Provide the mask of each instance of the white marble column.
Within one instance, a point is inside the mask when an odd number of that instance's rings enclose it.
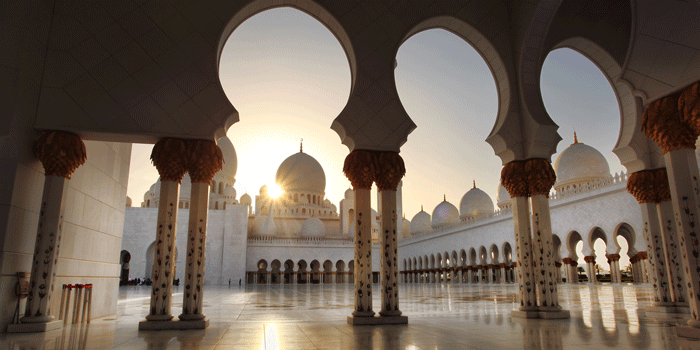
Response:
[[[513,215],[513,222],[514,226],[516,247],[515,247],[518,266],[518,274],[520,311],[533,311],[537,309],[536,284],[533,263],[529,205],[527,197],[516,197],[512,199]]]
[[[656,204],[652,202],[650,203],[640,203],[643,225],[643,235],[646,242],[650,258],[654,262],[654,267],[651,272],[651,283],[654,289],[655,303],[660,306],[669,306],[672,301],[665,256],[663,240],[663,233],[659,225],[660,222]],[[633,262],[633,268],[634,282],[640,282],[640,278],[637,267],[638,262]]]
[[[507,283],[506,272],[505,265],[506,264],[502,263],[500,265],[500,276],[499,283],[503,284],[506,283]]]
[[[392,190],[384,189],[380,192],[382,206],[380,243],[381,249],[380,263],[381,265],[381,301],[382,305],[379,314],[382,316],[398,316],[402,314],[399,308],[399,291],[397,281],[398,266],[397,247],[397,236],[396,191]]]
[[[598,282],[597,279],[595,268],[595,262],[596,256],[594,255],[590,255],[592,256],[585,256],[584,258],[584,262],[585,260],[587,267],[586,265],[589,280],[588,283],[590,283],[594,284]]]
[[[191,198],[188,227],[186,267],[185,274],[185,284],[183,294],[183,309],[182,314],[178,316],[180,320],[204,320],[205,316],[202,312],[204,277],[205,271],[207,220],[209,196],[209,182],[192,182],[191,187]]]
[[[158,208],[158,216],[156,226],[157,230],[154,260],[152,271],[152,288],[149,313],[146,317],[146,321],[168,321],[173,319],[171,312],[173,275],[175,260],[174,256],[177,230],[177,220],[180,183],[176,181],[161,181],[160,188],[160,196]]]
[[[161,177],[155,245],[154,260],[152,270],[152,281],[149,313],[146,317],[146,320],[139,323],[139,329],[162,329],[170,327],[166,324],[174,318],[171,312],[172,300],[172,291],[175,263],[175,250],[180,183],[186,171],[187,161],[188,156],[186,142],[180,139],[164,138],[157,142],[152,151],[151,158]]]
[[[539,297],[540,309],[545,310],[560,310],[558,299],[558,292],[556,276],[556,268],[554,258],[554,253],[549,204],[549,200],[546,194],[538,194],[531,196],[533,234],[533,257],[537,279]]]
[[[679,239],[676,229],[676,225],[674,221],[674,216],[673,205],[671,201],[659,202],[657,206],[665,250],[665,257],[667,270],[670,283],[671,299],[677,306],[687,306],[687,293],[685,277],[681,255]]]
[[[27,299],[24,316],[20,318],[21,324],[8,325],[7,332],[42,332],[60,328],[63,323],[56,321],[51,309],[53,292],[62,233],[64,209],[63,198],[73,171],[86,162],[86,151],[85,146],[81,139],[76,135],[64,132],[46,132],[40,136],[33,146],[34,156],[40,160],[43,166],[45,175],[43,192],[39,210],[38,226],[36,237]]]
[[[40,211],[38,228],[30,278],[30,288],[25,310],[25,315],[21,319],[21,323],[47,323],[54,320],[55,316],[51,314],[51,300],[56,272],[56,268],[62,231],[64,207],[62,203],[65,191],[68,187],[68,179],[62,176],[46,176],[45,179]]]
[[[371,189],[355,189],[355,205],[356,213],[354,262],[355,262],[354,278],[355,292],[355,309],[352,316],[359,317],[363,317],[372,316],[376,313],[372,310],[372,271],[371,248],[371,224],[372,220],[371,207]]]

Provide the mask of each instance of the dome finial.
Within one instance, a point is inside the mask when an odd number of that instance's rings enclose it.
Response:
[[[423,206],[422,204],[421,206],[421,212],[423,212],[424,211]]]
[[[475,180],[473,180],[473,189],[476,189],[477,188],[475,184]]]
[[[443,202],[446,202],[446,196],[444,193],[443,197],[444,195],[443,199]]]
[[[575,130],[574,132],[574,144],[579,144],[577,137],[577,134]]]
[[[303,138],[301,138],[300,141],[300,153],[303,153]]]

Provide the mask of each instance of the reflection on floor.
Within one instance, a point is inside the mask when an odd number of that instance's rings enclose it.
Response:
[[[655,349],[700,349],[700,341],[691,341],[676,337],[673,326],[684,321],[680,319],[657,319],[645,317],[642,309],[652,304],[652,289],[648,286],[623,285],[581,286],[560,285],[560,299],[563,307],[571,311],[571,320],[527,320],[511,318],[508,313],[516,307],[517,286],[513,285],[427,285],[403,284],[400,290],[400,308],[409,318],[409,325],[381,326],[348,326],[345,319],[352,311],[353,293],[351,284],[338,285],[299,285],[207,286],[205,290],[205,313],[211,321],[209,329],[197,331],[138,331],[137,327],[148,311],[150,289],[146,287],[121,287],[117,316],[97,319],[88,327],[71,327],[41,335],[5,335],[0,338],[0,349],[336,349]],[[379,289],[375,284],[374,310],[379,311]],[[181,312],[181,303],[173,304],[173,315]],[[181,290],[176,290],[175,301],[182,298]]]

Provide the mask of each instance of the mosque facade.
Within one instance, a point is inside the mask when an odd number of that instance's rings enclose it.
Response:
[[[224,167],[214,177],[210,185],[205,284],[250,283],[351,283],[354,271],[353,252],[353,237],[355,217],[354,190],[348,189],[338,207],[325,198],[326,173],[316,159],[301,150],[285,159],[278,168],[275,181],[284,191],[277,199],[269,195],[267,186],[262,187],[253,202],[247,193],[238,197],[234,188],[237,163],[235,150],[230,140],[225,137],[218,141],[224,157]],[[636,282],[646,282],[646,244],[642,234],[642,221],[636,200],[626,190],[627,174],[612,175],[605,157],[597,150],[576,140],[562,152],[554,164],[557,180],[550,194],[551,217],[555,255],[560,281],[578,281],[578,266],[584,267],[587,278],[593,282],[596,275],[594,260],[597,256],[592,244],[601,238],[607,247],[604,253],[611,265],[611,282],[621,283],[618,260],[621,249],[616,238],[621,235],[628,243],[627,254],[631,260]],[[440,282],[463,283],[513,283],[516,277],[514,273],[514,238],[512,232],[512,207],[510,194],[499,184],[496,206],[489,195],[473,183],[473,188],[465,193],[457,207],[445,198],[429,213],[422,210],[410,220],[404,217],[398,226],[400,272],[404,283]],[[126,208],[122,248],[122,280],[151,278],[155,243],[152,233],[155,229],[160,185],[158,180],[145,194],[140,207]],[[379,261],[378,236],[381,214],[372,208],[373,273],[375,282],[379,277]],[[175,279],[184,279],[184,263],[185,239],[178,239],[175,252]],[[179,198],[180,217],[187,217],[190,203],[189,179],[185,176]],[[186,233],[188,222],[182,219],[177,230]],[[397,190],[397,208],[401,207],[402,185]],[[579,242],[583,242],[583,257],[574,250]]]

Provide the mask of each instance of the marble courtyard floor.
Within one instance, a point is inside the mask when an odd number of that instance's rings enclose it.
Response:
[[[290,285],[206,286],[204,310],[211,323],[207,330],[171,331],[137,331],[138,324],[148,312],[150,287],[121,287],[117,315],[93,320],[89,326],[75,326],[43,334],[12,334],[0,336],[0,349],[313,349],[682,349],[700,349],[700,341],[691,341],[676,337],[673,326],[684,321],[680,319],[658,319],[646,316],[642,309],[652,304],[652,291],[649,285],[559,286],[562,307],[571,311],[571,320],[526,320],[513,318],[508,315],[516,306],[517,287],[513,285],[404,284],[400,286],[400,308],[409,318],[409,325],[379,326],[348,326],[345,318],[352,312],[353,292],[351,284],[329,285]],[[375,285],[373,303],[375,310],[379,310],[379,287]],[[174,301],[182,298],[182,287],[175,287]],[[173,304],[173,313],[177,316],[181,310],[181,301]]]

